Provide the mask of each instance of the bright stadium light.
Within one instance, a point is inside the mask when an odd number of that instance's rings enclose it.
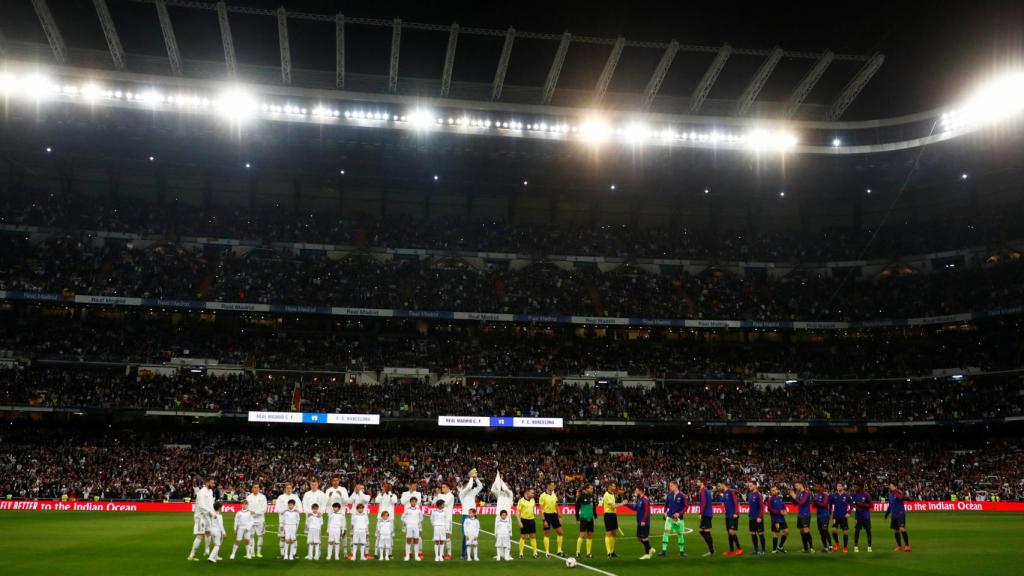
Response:
[[[232,90],[220,95],[218,99],[213,102],[219,113],[231,120],[236,121],[241,121],[247,119],[258,109],[258,105],[255,100],[251,95],[237,89]]]
[[[1017,72],[1002,76],[985,84],[972,94],[958,110],[966,122],[980,124],[989,124],[1003,120],[1024,110],[1024,72]]]
[[[633,123],[624,128],[623,135],[628,143],[635,144],[641,144],[649,138],[651,134],[650,128],[645,125],[637,123]]]
[[[424,129],[429,127],[434,122],[435,114],[429,111],[421,109],[417,109],[408,115],[409,122],[415,127],[419,129]]]
[[[0,74],[0,94],[7,95],[14,92],[17,86],[17,78],[13,75],[8,73]]]
[[[611,136],[613,132],[612,128],[608,122],[599,118],[594,117],[585,119],[580,126],[579,133],[585,141],[593,143],[599,143],[607,141]]]
[[[22,89],[23,93],[30,98],[39,99],[45,98],[60,89],[50,78],[37,74],[28,78],[24,83]]]
[[[84,85],[81,90],[82,95],[88,102],[93,102],[101,96],[103,92],[97,84],[91,82]]]
[[[795,147],[798,141],[796,135],[790,132],[777,130],[773,131],[768,131],[759,129],[753,131],[746,135],[745,141],[750,148],[756,151],[773,151],[784,152],[790,150]]]
[[[839,147],[842,145],[842,141],[838,138],[834,138],[832,141],[832,146],[835,147]]]

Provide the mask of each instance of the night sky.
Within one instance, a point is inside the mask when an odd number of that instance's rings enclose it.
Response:
[[[768,49],[777,44],[786,49],[886,55],[886,63],[844,119],[876,118],[915,112],[946,104],[996,69],[1024,66],[1024,2],[752,2],[523,2],[357,2],[283,1],[288,10],[390,19],[396,16],[409,21],[503,28],[514,26],[516,30],[601,36],[623,35],[634,40],[667,41],[674,38],[683,43]],[[125,0],[108,0],[127,52],[165,55],[154,7]],[[179,43],[186,58],[223,59],[215,13],[171,8]],[[236,50],[240,63],[278,65],[275,19],[231,14]],[[294,67],[333,70],[333,25],[293,20],[289,24]],[[347,30],[347,70],[352,73],[387,74],[390,29],[349,26]],[[50,6],[69,45],[106,49],[91,0],[50,0]],[[447,35],[404,30],[400,74],[440,78]],[[503,39],[461,36],[455,68],[455,80],[491,82]],[[519,39],[515,45],[506,84],[542,85],[557,44]],[[605,46],[574,45],[570,49],[558,87],[593,88],[609,49]],[[610,90],[640,91],[660,57],[658,50],[626,48]],[[45,42],[29,0],[6,0],[0,4],[0,25],[8,39]],[[697,83],[712,55],[679,53],[662,88],[662,93],[688,95]],[[758,58],[732,56],[710,98],[736,98],[760,63]],[[765,100],[784,100],[812,61],[783,59],[760,96]],[[857,63],[834,63],[807,102],[828,103],[856,71]],[[276,0],[240,0],[228,3],[274,9],[283,2]]]

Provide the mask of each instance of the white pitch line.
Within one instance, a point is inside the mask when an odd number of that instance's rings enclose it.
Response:
[[[581,567],[607,576],[617,576],[616,574],[585,564],[577,559],[577,567]],[[481,527],[480,532],[496,537],[496,535],[492,532],[485,530]],[[540,553],[539,549],[526,543],[525,547]],[[564,559],[549,554],[544,557],[549,559],[553,558],[564,561]],[[461,525],[461,522],[455,521],[452,523]]]

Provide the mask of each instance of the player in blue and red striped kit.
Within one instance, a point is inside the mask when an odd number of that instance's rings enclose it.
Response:
[[[749,522],[749,530],[751,534],[754,550],[753,555],[762,555],[766,554],[765,550],[764,519],[764,500],[755,483],[751,482],[748,485],[747,502],[749,506],[748,516]]]
[[[833,525],[832,528],[832,538],[834,547],[834,551],[839,551],[839,546],[838,531],[842,529],[843,537],[842,553],[848,553],[848,517],[852,502],[850,495],[845,490],[845,485],[837,482],[836,491],[829,496],[829,503],[832,514]]]
[[[725,520],[729,545],[729,551],[723,553],[723,555],[730,556],[739,556],[743,555],[743,550],[738,537],[739,498],[735,490],[727,487],[724,482],[718,482],[718,489],[720,493],[720,498],[724,506],[724,510]]]
[[[812,505],[816,512],[817,525],[822,543],[824,552],[832,552],[832,544],[829,529],[830,513],[829,496],[823,485],[819,483],[815,488],[815,492],[812,498]]]
[[[784,547],[789,533],[788,526],[785,515],[787,514],[788,510],[778,487],[773,486],[770,491],[770,496],[768,504],[768,511],[771,519],[773,538],[773,554],[778,553],[786,554],[786,551]]]
[[[910,552],[909,537],[906,530],[906,518],[905,499],[904,495],[898,488],[897,484],[893,482],[889,484],[888,507],[885,513],[885,518],[891,517],[890,526],[894,533],[897,544],[896,552]]]
[[[866,532],[867,542],[867,551],[872,553],[872,542],[871,519],[870,515],[873,504],[872,498],[865,488],[863,483],[858,482],[855,486],[855,492],[853,496],[853,500],[855,508],[855,522],[854,553],[860,552],[859,545],[860,534],[862,530]]]
[[[641,487],[637,487],[634,492],[635,500],[625,505],[636,512],[637,524],[637,537],[644,548],[645,554],[639,558],[642,560],[647,560],[651,558],[651,546],[649,542],[649,537],[651,518],[651,508],[650,503],[645,494],[645,489]]]
[[[703,556],[709,557],[714,555],[714,546],[711,532],[712,526],[714,496],[712,491],[703,480],[698,480],[698,501],[700,513],[700,521],[699,528],[701,536],[706,543],[708,550]]]
[[[800,533],[804,553],[809,553],[814,552],[812,538],[810,533],[811,511],[811,494],[805,488],[802,482],[795,482],[794,489],[789,492],[794,503],[798,508],[797,521],[797,527]]]

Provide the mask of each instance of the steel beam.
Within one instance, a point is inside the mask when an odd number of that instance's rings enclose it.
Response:
[[[55,60],[60,64],[67,64],[67,50],[66,45],[52,14],[45,0],[32,0],[32,4],[39,19],[41,26],[53,52]]]
[[[665,50],[643,93],[640,105],[641,110],[645,111],[649,109],[679,49],[679,45],[676,40],[672,40]]]
[[[105,36],[111,56],[113,62],[116,69],[121,70],[125,69],[125,54],[107,4],[105,0],[93,0],[100,24]]]
[[[735,114],[739,116],[745,115],[753,104],[780,60],[783,54],[783,50],[779,47],[775,47],[756,72],[740,97],[737,103]]]
[[[732,52],[732,47],[728,44],[724,44],[719,50],[703,77],[691,96],[690,101],[690,111],[695,113],[699,111],[710,92],[715,82],[720,74]]]
[[[448,42],[443,71],[440,93],[442,97],[447,97],[450,92],[450,88],[452,80],[454,63],[459,32],[459,27],[457,23],[453,23],[450,29]]]
[[[345,18],[343,14],[339,12],[335,17],[336,31],[336,87],[340,88],[344,88],[345,82]]]
[[[166,0],[154,0],[155,7],[158,15],[172,73],[177,76],[181,76],[183,72],[182,66],[182,62],[173,27],[166,5]]]
[[[562,36],[544,85],[541,100],[541,104],[549,104],[554,94],[561,71],[573,36],[567,30]]]
[[[835,57],[833,52],[827,50],[821,54],[819,58],[809,71],[808,71],[794,90],[786,104],[784,110],[784,116],[788,118],[793,116],[797,111],[802,103],[813,89]]]
[[[216,6],[218,15],[218,19],[222,42],[227,69],[227,74],[229,78],[234,79],[237,77],[237,66],[233,42],[227,10],[225,2],[222,0],[217,2]]]
[[[508,67],[516,33],[514,27],[509,27],[505,35],[505,39],[493,82],[491,100],[496,101],[500,99],[506,74]]]
[[[401,19],[396,17],[393,21],[392,30],[392,37],[390,57],[388,88],[389,92],[393,93],[397,92],[399,71],[399,59],[401,39],[401,30],[402,24]]]
[[[839,120],[866,85],[877,72],[884,62],[885,58],[883,54],[875,54],[857,73],[844,88],[839,95],[833,102],[826,116],[826,120],[833,121]]]
[[[282,82],[286,85],[292,84],[292,72],[288,31],[287,13],[284,7],[279,7],[277,11],[277,17],[280,55]]]
[[[604,67],[595,87],[593,99],[593,102],[596,106],[602,102],[606,94],[625,45],[625,37],[619,36],[616,40],[606,61]]]

